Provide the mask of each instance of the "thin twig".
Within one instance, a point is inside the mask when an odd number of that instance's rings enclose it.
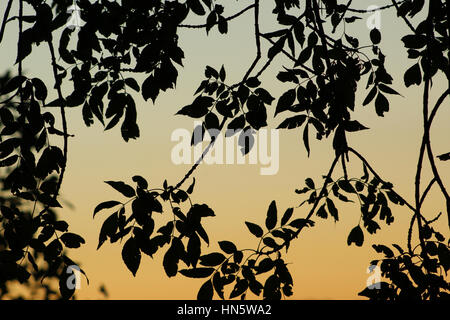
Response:
[[[9,0],[8,4],[7,5],[3,19],[2,24],[0,31],[0,42],[1,44],[1,40],[2,41],[6,25],[6,24],[9,14],[13,0]]]
[[[252,4],[235,14],[231,16],[225,18],[226,21],[229,21],[238,17],[247,11],[251,9],[256,5],[254,4]],[[198,29],[207,27],[207,24],[191,25],[184,25],[182,24],[177,27],[185,28]],[[218,23],[217,21],[214,25]]]
[[[174,188],[175,189],[179,189],[182,185],[192,174],[197,168],[211,148],[213,147],[216,141],[216,136],[211,136],[211,141],[208,145],[203,151],[201,155],[194,165],[191,168],[182,179],[178,182]],[[219,132],[221,132],[224,126],[227,119],[227,117],[224,117],[218,129]]]
[[[61,86],[60,82],[58,80],[58,76],[56,58],[53,44],[51,39],[47,41],[50,52],[53,74],[55,81],[55,87],[61,104],[60,108],[62,123],[62,127],[64,135],[63,136],[63,164],[54,195],[54,199],[56,200],[58,196],[61,187],[65,172],[66,168],[67,161],[68,147],[68,135],[69,137],[67,126],[67,121],[65,111],[65,100],[62,93]]]

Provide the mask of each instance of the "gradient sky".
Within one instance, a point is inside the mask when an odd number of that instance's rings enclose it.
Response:
[[[173,185],[182,178],[190,165],[173,165],[170,156],[175,143],[170,138],[173,131],[179,128],[193,129],[193,121],[186,117],[173,115],[182,107],[192,102],[194,93],[203,77],[205,64],[219,69],[224,63],[229,83],[233,83],[239,80],[254,58],[255,49],[251,16],[249,12],[230,23],[227,36],[219,35],[216,28],[207,36],[204,30],[180,30],[181,45],[186,55],[176,89],[160,95],[155,105],[136,96],[141,137],[136,141],[124,142],[120,136],[120,127],[105,133],[98,121],[90,128],[85,128],[80,108],[67,110],[70,132],[76,136],[70,139],[68,167],[62,188],[62,197],[70,201],[76,208],[60,210],[60,217],[69,222],[71,231],[78,233],[86,239],[87,245],[71,252],[71,256],[81,263],[91,282],[89,287],[84,281],[77,297],[86,299],[99,298],[98,286],[105,283],[111,299],[194,299],[202,280],[197,281],[179,276],[168,280],[162,267],[162,251],[153,260],[144,255],[137,275],[134,279],[121,260],[121,246],[106,244],[97,252],[98,234],[107,212],[102,213],[92,220],[93,209],[100,202],[113,199],[121,200],[120,195],[102,182],[106,180],[121,180],[131,183],[131,177],[136,174],[146,177],[151,187],[160,187],[165,178]],[[330,139],[322,141],[311,140],[312,152],[309,159],[302,143],[300,130],[280,131],[280,168],[275,176],[263,176],[259,174],[260,165],[202,165],[194,174],[197,180],[193,201],[207,204],[215,210],[216,217],[204,223],[211,240],[210,252],[217,249],[216,241],[231,240],[245,248],[255,247],[258,241],[247,231],[244,220],[263,224],[268,206],[275,199],[280,213],[304,200],[293,191],[303,185],[305,178],[310,177],[317,181],[327,172],[334,155]],[[346,240],[349,232],[358,223],[360,214],[358,204],[339,204],[340,223],[314,218],[317,227],[302,232],[300,238],[293,242],[286,258],[294,280],[294,299],[355,299],[366,283],[366,269],[370,261],[379,257],[370,245],[397,243],[404,247],[411,213],[403,208],[392,207],[396,220],[390,227],[381,222],[382,230],[373,235],[366,234],[363,248],[347,247]],[[406,89],[401,76],[411,64],[399,39],[409,31],[391,10],[381,13],[382,50],[387,57],[386,67],[394,78],[394,86],[403,96],[390,96],[390,110],[383,119],[376,116],[373,103],[365,107],[359,107],[367,92],[365,88],[366,78],[361,82],[357,98],[357,110],[353,117],[371,129],[350,135],[349,143],[367,158],[384,179],[393,182],[398,192],[412,202],[414,189],[413,182],[421,133],[421,89],[414,87]],[[448,153],[450,130],[447,122],[450,117],[450,108],[447,100],[433,126],[431,134],[435,154]],[[25,59],[24,68],[28,75],[51,79],[50,61],[46,46],[33,47],[33,56]],[[292,67],[292,63],[280,56],[261,78],[263,85],[277,98],[290,87],[279,82],[275,77],[281,66]],[[14,62],[17,23],[10,23],[0,49],[0,58],[4,63],[0,73]],[[263,32],[273,31],[274,17],[271,13],[274,1],[262,1],[261,16],[261,28]],[[370,43],[366,21],[367,15],[347,30],[348,34],[358,37],[361,45]],[[443,207],[441,197],[432,197],[424,206],[433,218]],[[434,82],[430,101],[433,103],[446,87],[442,77]],[[226,3],[225,16],[233,14],[245,5],[244,1],[220,1]],[[351,158],[349,174],[357,177],[361,176],[362,166],[356,158]],[[281,114],[272,120],[276,101],[269,111],[269,127],[275,128],[286,116]],[[364,9],[373,4],[382,5],[388,1],[353,1],[352,7]],[[450,181],[450,164],[441,161],[438,165],[444,181]],[[295,217],[304,217],[308,211],[303,207],[294,211]],[[203,22],[204,18],[189,17],[190,23]],[[448,232],[443,218],[440,224],[443,233]],[[1,1],[0,11],[3,15],[6,3]],[[425,165],[425,184],[430,176]],[[342,173],[339,167],[334,177],[339,177]],[[65,94],[69,94],[69,87],[65,87]],[[51,143],[61,143],[54,138]],[[268,43],[263,42],[265,51]]]

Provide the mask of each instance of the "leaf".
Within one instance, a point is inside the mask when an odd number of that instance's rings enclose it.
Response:
[[[370,38],[373,44],[379,44],[381,40],[381,35],[380,31],[376,28],[373,28],[370,32]]]
[[[210,279],[204,283],[200,288],[197,295],[197,299],[200,300],[212,300],[214,293],[213,285],[211,279]]]
[[[141,254],[139,249],[135,238],[134,237],[130,237],[125,243],[122,250],[122,258],[124,262],[128,269],[132,272],[133,276],[136,276],[136,273],[139,267],[141,259]]]
[[[283,215],[280,223],[281,226],[285,225],[290,219],[292,216],[294,209],[292,208],[288,208]]]
[[[389,94],[400,95],[397,91],[386,85],[382,83],[379,83],[378,86],[379,89],[384,92]]]
[[[349,246],[353,243],[357,244],[355,245],[361,247],[364,241],[364,235],[362,230],[360,226],[359,225],[355,227],[354,227],[349,234],[347,241],[347,243]]]
[[[294,102],[296,97],[296,93],[295,89],[290,89],[284,93],[279,99],[276,107],[275,116],[279,113],[287,110],[292,106]]]
[[[18,155],[14,155],[0,161],[0,167],[7,167],[13,165],[17,162],[18,158]]]
[[[414,84],[419,85],[421,84],[422,78],[420,67],[418,63],[416,63],[407,70],[404,75],[404,82],[406,87],[408,87]]]
[[[185,276],[191,278],[205,278],[210,276],[215,270],[214,268],[208,268],[198,267],[200,268],[178,270],[180,271],[178,272]]]
[[[133,78],[129,78],[125,79],[125,84],[134,90],[138,92],[140,91],[140,89],[139,85],[135,79]]]
[[[372,245],[372,246],[375,250],[375,251],[379,253],[383,253],[386,257],[386,258],[390,258],[394,257],[394,254],[392,250],[388,247],[384,245]]]
[[[71,248],[78,248],[83,244],[85,243],[85,240],[80,236],[76,234],[72,233],[64,233],[64,234],[60,236],[60,240],[63,242],[66,247]]]
[[[363,125],[356,120],[352,120],[350,121],[346,121],[344,125],[344,127],[345,131],[352,132],[354,132],[369,129]]]
[[[328,213],[325,208],[325,204],[323,204],[318,210],[316,213],[317,216],[324,219],[327,219],[328,215]]]
[[[112,200],[110,201],[106,201],[99,204],[98,204],[94,210],[93,217],[95,217],[96,213],[104,209],[108,209],[116,206],[123,203],[116,201]]]
[[[137,182],[138,187],[142,189],[147,189],[148,187],[148,183],[145,178],[141,177],[143,176],[136,175],[132,177],[132,179],[136,184]]]
[[[38,78],[32,78],[31,81],[35,89],[35,96],[38,100],[45,101],[45,100],[47,97],[47,89],[43,81]]]
[[[327,198],[326,201],[326,205],[327,203],[328,210],[330,214],[335,220],[335,222],[339,220],[338,213],[338,211],[333,202],[330,198]]]
[[[27,78],[23,76],[19,75],[10,79],[4,86],[1,91],[1,94],[4,95],[16,90],[21,86],[23,82],[27,80]]]
[[[135,190],[130,186],[121,181],[105,181],[105,183],[106,183],[112,187],[126,197],[130,198],[135,196]]]
[[[250,222],[245,222],[246,225],[250,232],[258,238],[262,237],[263,233],[263,229],[258,225]]]
[[[292,221],[291,222],[289,225],[293,227],[298,229],[302,228],[306,226],[307,227],[314,226],[314,222],[311,220],[306,219],[302,218],[300,218]]]
[[[225,260],[225,256],[221,253],[217,252],[215,252],[205,255],[204,255],[199,258],[200,260],[200,264],[202,264],[204,266],[215,266],[219,265]]]
[[[383,115],[384,117],[384,112],[390,111],[389,110],[389,102],[384,95],[379,92],[375,101],[375,107],[377,115],[382,117]]]
[[[306,180],[305,178],[305,183],[308,188],[311,189],[315,189],[315,185],[312,179],[311,178],[307,178]]]
[[[363,102],[363,106],[364,106],[370,103],[375,97],[378,91],[377,88],[378,87],[374,85],[366,97]]]
[[[274,200],[270,203],[266,217],[265,223],[266,227],[269,231],[273,229],[276,225],[277,221],[277,209],[275,200]]]
[[[199,0],[187,0],[187,3],[190,9],[196,14],[201,16],[205,15],[206,12],[201,3]]]
[[[277,248],[278,246],[278,245],[273,238],[269,237],[267,237],[263,239],[263,243],[267,246],[271,248]]]
[[[244,279],[238,279],[231,293],[229,298],[232,299],[241,295],[248,289],[248,281]]]
[[[444,161],[450,160],[450,152],[443,154],[437,156],[439,160]]]
[[[285,119],[277,128],[277,129],[284,128],[291,129],[299,127],[303,124],[307,117],[306,115],[298,115],[293,117]]]
[[[307,123],[304,128],[303,133],[303,140],[305,148],[306,148],[308,157],[309,157],[310,153],[309,138],[309,123]]]
[[[236,246],[231,242],[229,241],[222,241],[218,242],[219,246],[220,246],[221,250],[228,254],[232,254],[236,252],[237,250]]]
[[[253,88],[259,87],[258,86],[262,83],[258,80],[259,79],[255,77],[251,77],[247,79],[245,83],[248,87]]]
[[[175,114],[185,115],[189,116],[193,118],[200,118],[206,115],[209,111],[209,109],[212,105],[214,101],[214,99],[210,97],[202,96],[200,96],[195,99],[191,105],[188,105],[184,107]]]

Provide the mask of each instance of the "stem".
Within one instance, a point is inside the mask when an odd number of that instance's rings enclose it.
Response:
[[[2,41],[6,25],[6,24],[9,14],[11,7],[13,1],[11,0],[9,0],[9,1],[6,8],[2,23],[0,31],[0,44],[1,42]]]
[[[215,136],[211,137],[211,141],[202,153],[202,154],[196,162],[186,174],[182,179],[182,180],[178,182],[174,188],[175,189],[179,189],[182,185],[192,174],[197,168],[204,158],[209,151],[214,145],[216,140]],[[227,117],[224,117],[219,127],[219,132],[221,132],[224,126],[227,119]]]
[[[63,164],[59,178],[54,196],[55,201],[60,190],[64,176],[67,162],[68,144],[68,136],[67,121],[65,111],[65,101],[62,94],[61,85],[60,81],[58,81],[58,77],[56,59],[53,44],[51,39],[47,41],[51,56],[51,61],[53,69],[53,74],[55,81],[55,87],[61,104],[60,109],[61,113],[62,125],[64,135],[63,138]]]
[[[226,21],[229,21],[238,17],[247,11],[251,9],[256,5],[254,4],[252,4],[235,14],[231,16],[225,18]],[[179,25],[178,27],[195,29],[206,28],[207,26],[207,24],[201,24],[199,25]],[[214,23],[217,24],[217,23],[218,22]]]
[[[261,46],[260,41],[259,20],[259,0],[255,0],[254,7],[255,8],[254,13],[254,17],[255,21],[254,24],[255,30],[255,34],[257,53],[255,59],[250,67],[247,71],[242,81],[243,82],[245,82],[253,70],[256,66],[261,57]]]

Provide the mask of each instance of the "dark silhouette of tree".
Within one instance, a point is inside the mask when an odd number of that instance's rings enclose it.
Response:
[[[94,210],[94,216],[102,210],[115,208],[101,226],[98,248],[106,241],[122,244],[122,260],[134,276],[138,270],[142,255],[164,254],[163,267],[168,277],[179,275],[206,279],[198,292],[198,299],[224,298],[224,287],[231,286],[230,298],[245,298],[248,291],[265,299],[277,299],[292,295],[293,282],[283,255],[304,229],[314,227],[313,217],[339,219],[338,203],[357,198],[361,209],[361,222],[348,233],[348,245],[362,246],[365,236],[376,233],[382,222],[389,226],[394,220],[395,206],[407,206],[411,212],[411,223],[404,248],[394,244],[394,250],[382,244],[372,246],[385,257],[371,265],[378,264],[387,282],[380,283],[378,289],[365,289],[359,293],[372,299],[433,299],[448,298],[450,286],[446,279],[450,255],[448,239],[432,226],[439,217],[428,219],[422,206],[432,187],[436,185],[446,204],[444,212],[450,224],[450,197],[435,161],[449,161],[448,152],[436,157],[431,147],[430,130],[435,117],[450,93],[450,71],[449,65],[450,25],[448,1],[393,0],[385,6],[368,10],[355,9],[351,0],[341,5],[335,0],[275,0],[273,11],[279,27],[269,33],[260,30],[260,0],[254,0],[233,15],[225,15],[225,7],[212,0],[158,1],[121,0],[76,1],[83,24],[67,27],[66,23],[71,17],[72,1],[9,0],[0,29],[0,42],[11,20],[18,20],[17,75],[2,85],[0,114],[1,124],[1,166],[11,169],[4,177],[4,190],[11,193],[1,207],[0,288],[4,290],[10,281],[27,282],[31,273],[36,279],[43,276],[34,259],[42,259],[48,268],[44,275],[59,278],[61,297],[70,298],[75,290],[67,289],[67,268],[76,264],[64,254],[64,248],[77,248],[85,242],[82,237],[68,231],[68,224],[57,219],[52,209],[61,206],[58,199],[66,168],[70,136],[67,127],[66,108],[80,107],[86,126],[98,121],[108,130],[120,125],[122,139],[138,139],[137,111],[133,96],[138,93],[154,102],[162,91],[175,88],[178,75],[177,67],[183,67],[184,54],[178,43],[178,30],[184,28],[226,34],[230,22],[242,15],[250,15],[255,39],[255,58],[238,83],[228,83],[226,68],[207,66],[193,102],[180,109],[177,114],[203,120],[196,132],[238,130],[243,154],[248,153],[252,147],[252,135],[267,124],[267,108],[274,103],[276,116],[294,113],[280,122],[279,129],[301,130],[305,150],[310,154],[310,139],[332,139],[335,156],[322,180],[306,179],[304,187],[294,191],[305,198],[297,212],[308,206],[304,218],[295,217],[293,207],[279,213],[275,200],[270,203],[263,226],[252,222],[245,222],[251,234],[260,240],[256,248],[244,249],[230,241],[219,241],[221,252],[205,252],[204,245],[211,241],[201,222],[216,215],[207,204],[192,203],[190,196],[196,187],[193,174],[215,142],[215,134],[199,159],[180,181],[151,187],[143,176],[132,176],[133,186],[121,181],[105,181],[126,199],[102,202]],[[359,84],[366,83],[367,94],[362,106],[373,104],[378,116],[383,117],[389,110],[389,96],[400,94],[392,88],[393,78],[385,67],[385,56],[378,45],[382,40],[382,33],[376,27],[369,31],[370,44],[351,35],[351,24],[364,14],[380,10],[395,10],[399,23],[406,24],[411,31],[401,39],[408,56],[403,80],[407,87],[414,86],[423,91],[423,132],[416,172],[414,201],[408,201],[396,191],[393,184],[386,180],[364,156],[348,143],[348,136],[367,128],[354,118],[355,94]],[[40,43],[48,47],[54,83],[24,76],[22,63]],[[280,55],[293,61],[276,75],[278,80],[292,86],[276,100],[258,79]],[[430,98],[431,84],[438,75],[449,80],[445,90],[433,104]],[[350,156],[356,158],[363,168],[362,177],[349,177]],[[422,169],[426,162],[431,167],[432,177],[423,191]],[[206,18],[203,24],[189,25],[184,22],[189,13]],[[53,113],[44,111],[51,107],[59,109],[62,127],[56,127]],[[49,143],[48,135],[61,136],[63,149]],[[152,215],[167,215],[168,223],[156,226]],[[47,92],[50,85],[56,90],[57,99],[48,103]],[[62,90],[62,82],[72,83],[73,91],[66,96]],[[17,17],[10,12],[13,2],[20,4]],[[23,15],[24,4],[34,10],[34,15]],[[142,84],[135,79],[138,74],[146,75]],[[163,203],[170,205],[171,213],[163,212]],[[418,233],[418,245],[412,242],[412,233]],[[425,15],[424,20],[417,23],[412,19]],[[341,36],[334,32],[339,28],[345,30]],[[263,42],[269,46],[266,55]],[[30,213],[23,202],[32,207]],[[53,39],[61,31],[59,39]]]

